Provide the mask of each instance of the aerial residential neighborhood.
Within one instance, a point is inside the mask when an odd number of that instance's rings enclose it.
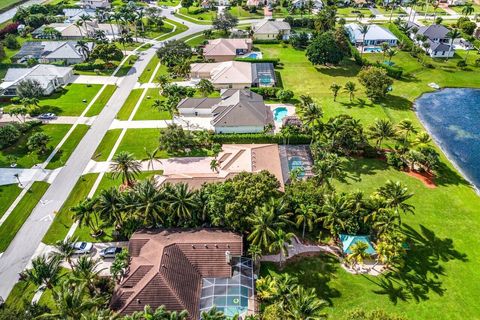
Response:
[[[480,226],[480,148],[478,110],[480,103],[480,4],[478,0],[433,1],[176,0],[0,0],[0,320],[61,319],[305,320],[322,319],[358,320],[479,319],[478,292],[480,285],[480,238],[475,229]]]

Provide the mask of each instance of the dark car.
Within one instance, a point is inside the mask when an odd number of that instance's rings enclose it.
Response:
[[[113,258],[119,253],[123,250],[122,249],[121,247],[109,247],[100,251],[100,253],[99,253],[102,258]]]

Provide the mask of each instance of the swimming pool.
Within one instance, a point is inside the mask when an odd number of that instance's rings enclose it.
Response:
[[[303,161],[300,157],[296,156],[291,156],[293,157],[289,158],[288,163],[289,170],[290,172],[297,169],[301,169],[300,173],[298,175],[299,178],[301,178],[305,176],[305,169]]]
[[[247,55],[243,57],[245,58],[256,59],[260,59],[261,57],[261,53],[259,52],[252,52]]]
[[[274,84],[274,82],[271,76],[266,74],[262,74],[264,75],[259,75],[259,84],[265,86],[269,86],[273,84]]]
[[[273,110],[273,114],[275,122],[281,122],[285,116],[286,117],[288,115],[288,111],[286,107],[278,107]]]
[[[382,49],[378,47],[365,47],[363,50],[363,52],[368,53],[381,53],[382,51]]]

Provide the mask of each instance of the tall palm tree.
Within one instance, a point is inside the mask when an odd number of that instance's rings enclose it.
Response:
[[[75,25],[78,29],[80,33],[80,35],[83,39],[83,33],[81,27],[83,26],[83,22],[81,20],[77,20],[75,23]]]
[[[348,81],[344,86],[344,91],[348,93],[350,101],[351,103],[354,98],[356,90],[357,91],[355,83],[351,82],[353,81]]]
[[[118,229],[122,227],[124,220],[125,208],[125,204],[122,195],[117,188],[112,187],[108,189],[103,189],[100,193],[96,202],[95,208],[102,219],[103,220],[115,225],[115,228]]]
[[[279,229],[275,232],[273,242],[270,244],[269,249],[270,252],[274,252],[279,251],[280,265],[280,267],[282,267],[284,262],[284,258],[289,256],[288,255],[288,245],[291,244],[291,240],[294,236],[294,234],[290,232],[286,232],[282,229]]]
[[[330,90],[332,91],[334,98],[334,100],[335,102],[339,91],[341,88],[341,86],[335,83],[334,83],[330,86]]]
[[[322,212],[323,216],[316,220],[323,222],[324,228],[329,229],[332,235],[336,237],[342,232],[345,226],[346,218],[352,214],[352,208],[353,204],[351,199],[350,199],[344,195],[340,195],[333,193],[325,197],[324,203],[322,207]]]
[[[366,35],[368,32],[370,28],[370,26],[369,25],[361,24],[359,26],[359,31],[362,35],[362,48],[360,53],[362,58],[363,56],[363,54],[365,45],[365,41]]]
[[[289,297],[285,312],[288,319],[295,320],[312,320],[323,319],[328,316],[322,311],[329,306],[327,302],[318,298],[315,289],[313,288],[306,289],[302,286],[296,286],[293,292]]]
[[[162,163],[162,161],[156,158],[156,156],[159,150],[158,148],[154,148],[156,149],[149,151],[145,146],[144,149],[148,162],[148,167],[146,167],[150,170],[154,170],[154,162]]]
[[[91,296],[93,296],[97,294],[95,286],[95,282],[97,281],[100,276],[100,272],[105,269],[100,268],[101,263],[99,259],[95,259],[89,256],[81,255],[77,260],[72,269],[72,275],[74,280],[80,283],[85,283],[85,284],[89,291]]]
[[[80,21],[84,27],[87,34],[88,37],[88,27],[87,22],[92,20],[90,16],[91,15],[81,14],[78,21]]]
[[[63,240],[60,240],[55,243],[55,248],[56,252],[55,253],[58,257],[61,260],[65,260],[70,266],[72,269],[72,262],[71,258],[75,253],[74,243],[77,242],[77,238],[74,238],[70,237]]]
[[[404,146],[407,144],[410,133],[416,133],[417,131],[413,124],[411,120],[407,119],[404,119],[397,124],[397,131],[401,134],[403,134],[403,144]]]
[[[206,97],[212,93],[215,89],[212,83],[212,82],[207,79],[201,79],[196,86],[197,90],[201,93],[203,97]]]
[[[55,255],[53,255],[47,258],[44,254],[32,260],[32,268],[25,270],[22,274],[21,279],[26,281],[30,281],[38,286],[44,286],[49,289],[51,289],[58,283],[62,276],[60,274],[60,263],[61,261],[59,257]]]
[[[393,49],[389,49],[386,51],[386,55],[388,58],[388,62],[391,63],[392,58],[397,54],[397,50]]]
[[[299,227],[303,224],[302,231],[302,238],[305,238],[305,232],[307,225],[310,232],[313,230],[314,224],[317,218],[317,216],[313,205],[309,205],[303,203],[299,205],[295,212],[296,214],[296,221],[297,227]]]
[[[75,46],[75,47],[78,51],[85,59],[86,60],[88,60],[90,52],[90,49],[87,42],[83,40],[78,40],[76,45]]]
[[[80,226],[86,226],[90,228],[92,236],[98,236],[103,232],[100,227],[99,219],[95,207],[96,201],[91,199],[85,199],[70,209],[72,211],[73,215],[72,215],[74,220],[77,221]]]
[[[462,9],[462,14],[465,16],[471,15],[475,10],[472,4],[473,3],[466,3]]]
[[[354,244],[350,247],[351,253],[347,256],[346,261],[348,263],[352,266],[359,264],[363,265],[365,259],[367,259],[371,256],[365,251],[368,249],[368,244],[364,242],[361,241]]]
[[[381,119],[377,119],[372,126],[368,128],[369,133],[369,137],[373,139],[376,139],[376,147],[378,150],[381,146],[383,140],[386,139],[394,138],[396,135],[393,125],[390,120]]]
[[[408,188],[401,184],[401,182],[395,182],[388,180],[385,185],[377,189],[377,193],[385,199],[387,207],[394,209],[396,214],[400,217],[399,211],[406,213],[414,213],[414,206],[404,202],[413,196],[413,193],[409,192]]]
[[[453,44],[455,40],[461,37],[461,32],[456,28],[451,29],[446,35],[447,38],[450,39],[450,44],[447,57],[446,59],[448,62],[449,56],[453,47]]]
[[[247,238],[251,244],[259,246],[264,252],[268,250],[275,236],[275,230],[284,227],[286,218],[285,210],[281,203],[273,199],[259,207],[256,207],[253,215],[251,215],[246,218],[247,222],[251,224],[252,228],[251,234]]]
[[[429,134],[427,132],[423,131],[419,133],[418,133],[414,141],[414,143],[418,145],[425,146],[431,143],[431,138]]]
[[[174,119],[178,112],[177,106],[179,102],[177,98],[172,97],[165,100],[156,99],[152,105],[152,107],[160,111],[167,111],[172,119],[172,123],[174,123]]]
[[[198,203],[197,198],[195,193],[189,190],[188,185],[184,183],[180,183],[175,185],[167,187],[167,197],[170,209],[174,215],[185,222],[187,222],[187,220],[192,218],[194,212],[198,207]]]
[[[315,124],[320,122],[322,117],[323,117],[323,111],[320,106],[319,106],[315,103],[312,102],[307,104],[302,107],[301,108],[299,113],[302,121],[306,127],[311,127]]]
[[[261,258],[262,252],[262,250],[260,246],[251,244],[249,247],[248,252],[251,255],[254,266],[256,273],[259,271],[259,262]]]
[[[133,154],[123,151],[115,155],[110,166],[111,171],[112,170],[114,178],[121,176],[122,178],[122,182],[128,186],[132,186],[133,181],[136,176],[140,173],[141,169],[141,162],[134,158]]]
[[[154,226],[165,222],[164,216],[165,214],[164,208],[165,202],[165,197],[164,190],[158,190],[155,180],[153,179],[148,179],[141,182],[134,187],[133,194],[133,198],[131,203],[126,205],[126,209],[134,213],[138,218],[143,220],[145,225],[150,226]]]

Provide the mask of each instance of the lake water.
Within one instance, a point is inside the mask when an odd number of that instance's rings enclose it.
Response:
[[[464,88],[460,89],[448,88],[431,93],[424,94],[420,98],[416,100],[415,105],[418,116],[427,129],[448,156],[457,166],[467,178],[475,185],[477,189],[480,189],[480,89],[470,89]]]

